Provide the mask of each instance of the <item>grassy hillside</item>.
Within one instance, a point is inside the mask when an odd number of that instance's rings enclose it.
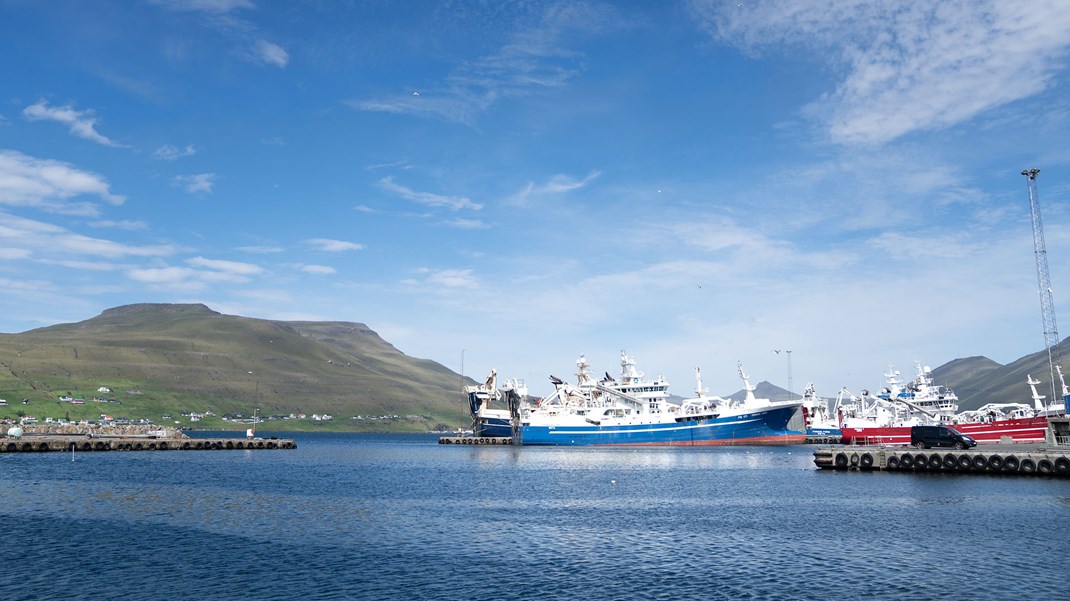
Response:
[[[1038,387],[1039,393],[1051,397],[1051,379],[1049,373],[1047,350],[1043,350],[1026,356],[1006,365],[1001,365],[985,357],[973,357],[966,359],[957,359],[933,370],[934,382],[952,388],[960,398],[960,410],[975,409],[988,403],[1022,402],[1032,404],[1031,393],[1026,381],[1028,374],[1043,382]],[[1067,349],[1067,339],[1060,344],[1060,348]]]
[[[0,407],[0,416],[13,416],[18,412],[41,417],[97,418],[101,414],[159,420],[164,413],[189,426],[181,412],[251,415],[256,407],[262,415],[332,414],[331,422],[276,422],[270,426],[289,429],[423,430],[441,425],[454,427],[468,423],[459,391],[460,377],[440,364],[405,356],[364,324],[337,322],[282,322],[223,315],[203,305],[140,304],[114,308],[83,322],[58,325],[17,334],[0,334],[0,398],[8,399],[9,407]],[[85,398],[85,406],[57,402],[62,395]],[[224,421],[205,419],[197,427],[224,427]],[[93,396],[113,398],[119,403],[93,403]],[[110,388],[111,394],[97,392],[100,387]],[[398,419],[367,419],[397,415]]]

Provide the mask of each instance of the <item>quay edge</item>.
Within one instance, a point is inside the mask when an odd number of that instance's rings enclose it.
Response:
[[[814,450],[814,463],[819,469],[842,471],[871,471],[991,474],[1070,478],[1070,448],[1045,448],[1033,445],[1010,445],[998,447],[976,448],[967,451],[951,450],[854,446],[821,448]]]
[[[478,445],[512,445],[513,441],[512,437],[501,437],[487,436],[483,437],[469,436],[443,436],[438,439],[438,444]]]
[[[260,450],[297,449],[296,442],[290,439],[182,438],[108,437],[64,436],[25,436],[20,438],[0,438],[0,453],[37,452],[73,452],[196,450]]]

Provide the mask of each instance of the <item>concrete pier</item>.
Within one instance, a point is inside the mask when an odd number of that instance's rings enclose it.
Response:
[[[175,450],[253,450],[296,449],[297,445],[293,440],[273,438],[261,439],[213,438],[161,438],[112,436],[98,437],[52,435],[25,435],[19,438],[9,437],[0,438],[0,453],[65,451],[84,452],[107,451],[152,451]]]
[[[439,438],[438,443],[443,444],[478,445],[512,445],[512,437],[485,437],[463,436],[445,436]]]
[[[814,451],[814,463],[818,468],[845,471],[951,472],[978,474],[994,474],[1070,478],[1070,448],[1012,445],[986,445],[969,450],[933,449],[920,449],[905,447],[886,447],[860,446],[821,448]]]
[[[805,444],[842,444],[842,436],[824,435],[806,435]]]

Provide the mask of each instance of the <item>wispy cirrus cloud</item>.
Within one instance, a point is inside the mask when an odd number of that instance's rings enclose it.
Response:
[[[199,256],[185,260],[187,264],[217,271],[241,275],[256,275],[264,272],[263,268],[257,265],[249,263],[228,260],[210,259]]]
[[[280,253],[285,251],[285,248],[279,246],[259,245],[255,245],[251,246],[246,246],[238,247],[237,250],[244,252],[255,254],[267,254]]]
[[[148,229],[148,224],[140,220],[97,220],[87,223],[88,226],[94,228],[108,228],[126,230],[144,230]]]
[[[302,265],[299,267],[300,271],[315,275],[331,275],[336,273],[336,269],[332,267],[320,265],[313,265]]]
[[[137,246],[78,234],[55,224],[25,218],[8,213],[0,212],[0,246],[5,246],[30,250],[36,257],[45,258],[52,257],[70,260],[111,259],[125,259],[135,257],[164,257],[174,254],[178,249],[171,245],[159,245]]]
[[[282,68],[287,66],[289,59],[289,55],[285,49],[274,43],[262,39],[255,42],[254,47],[254,51],[261,61],[267,64]]]
[[[408,200],[430,207],[444,207],[455,211],[463,209],[481,210],[483,205],[475,203],[465,197],[449,196],[425,192],[418,192],[394,182],[392,177],[388,176],[379,180],[378,186],[382,189]]]
[[[173,161],[182,158],[195,155],[198,150],[191,144],[181,148],[170,145],[162,145],[153,152],[153,158],[160,160]]]
[[[507,201],[508,204],[519,205],[524,205],[535,199],[546,196],[561,194],[585,187],[601,175],[600,171],[592,171],[580,180],[564,174],[555,174],[545,182],[538,184],[529,181],[524,189],[511,196]]]
[[[287,66],[290,60],[289,53],[280,45],[263,38],[258,28],[251,22],[236,15],[241,11],[256,8],[250,0],[149,0],[153,4],[174,11],[197,13],[204,15],[206,24],[213,29],[237,43],[239,47],[238,53],[243,59],[253,62],[283,68]]]
[[[68,125],[71,134],[106,146],[121,148],[126,147],[95,131],[97,120],[92,110],[88,109],[80,111],[75,109],[70,104],[60,107],[52,107],[42,98],[36,103],[25,108],[22,112],[25,119],[32,121],[52,121]]]
[[[19,260],[23,260],[29,258],[32,254],[30,250],[24,248],[4,247],[0,247],[0,260],[10,261]]]
[[[158,288],[172,290],[200,291],[214,284],[243,284],[252,281],[252,277],[266,273],[263,268],[255,264],[226,260],[212,259],[199,256],[184,260],[186,266],[171,265],[129,268],[125,272],[126,276],[135,281]]]
[[[492,226],[480,220],[467,219],[459,218],[454,219],[443,222],[447,226],[459,229],[466,229],[470,230],[479,229],[488,229]]]
[[[565,86],[582,72],[585,54],[570,48],[572,33],[578,32],[585,35],[620,26],[623,21],[612,6],[591,2],[553,3],[542,12],[537,22],[521,24],[508,42],[494,52],[463,63],[442,81],[416,93],[406,90],[396,95],[348,100],[344,103],[356,110],[395,113],[438,118],[471,125],[479,114],[503,98],[523,96]]]
[[[177,176],[172,180],[172,184],[177,187],[181,187],[190,193],[211,193],[217,176],[213,173],[201,173],[203,174],[185,175],[181,175]]]
[[[938,129],[960,123],[996,108],[1037,94],[1053,84],[1056,70],[1062,68],[1070,48],[1070,14],[1058,0],[1041,0],[1024,6],[998,1],[952,0],[934,3],[912,3],[827,0],[799,3],[788,0],[743,3],[695,0],[691,3],[694,14],[713,36],[753,54],[770,48],[774,52],[802,46],[812,48],[844,75],[835,88],[814,100],[803,112],[824,127],[832,141],[843,144],[882,144],[913,132]]]
[[[477,289],[481,284],[472,269],[447,269],[437,270],[426,268],[415,270],[418,277],[403,279],[402,284],[409,286],[431,286],[431,290]]]
[[[343,252],[348,251],[361,250],[365,248],[364,244],[332,239],[318,238],[305,240],[306,244],[318,250],[326,252]]]
[[[29,156],[13,150],[0,149],[0,203],[12,206],[29,206],[52,212],[85,215],[99,215],[99,209],[95,203],[73,201],[80,196],[93,196],[113,205],[123,204],[125,196],[113,194],[107,181],[101,176],[91,172],[79,169],[65,162]]]
[[[202,12],[218,14],[223,14],[235,11],[241,9],[251,9],[256,7],[250,0],[149,0],[151,4],[159,5],[172,10],[195,12]]]

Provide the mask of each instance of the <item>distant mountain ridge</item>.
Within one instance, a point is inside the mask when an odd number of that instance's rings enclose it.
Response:
[[[0,407],[0,415],[13,415],[17,409],[33,414],[41,405],[55,413],[59,396],[93,398],[101,387],[109,390],[121,406],[60,406],[73,417],[96,417],[97,413],[118,412],[149,416],[183,411],[250,414],[257,407],[263,414],[328,414],[343,417],[393,415],[421,417],[415,423],[456,427],[469,421],[460,390],[461,376],[435,361],[406,356],[365,324],[357,322],[274,321],[221,314],[202,304],[144,304],[114,307],[81,322],[44,327],[17,334],[0,334],[0,398],[9,399],[9,407]],[[973,409],[990,402],[1030,402],[1027,374],[1043,381],[1038,390],[1051,396],[1046,351],[1039,351],[1004,366],[983,356],[955,359],[933,370],[934,383],[950,387],[960,396],[960,410]],[[777,400],[789,398],[789,392],[764,380],[756,385],[755,396]],[[913,369],[903,369],[904,380],[913,379]],[[14,402],[25,398],[29,404],[20,408]],[[738,399],[746,394],[741,389],[730,396]],[[875,378],[872,391],[884,385]]]
[[[951,388],[959,398],[959,411],[975,409],[989,403],[1007,403],[1018,402],[1032,405],[1031,392],[1027,383],[1028,375],[1041,381],[1037,388],[1040,394],[1051,397],[1051,389],[1047,350],[1042,350],[1019,359],[1006,365],[1002,365],[984,356],[978,356],[955,359],[932,370],[933,383]],[[767,381],[762,381],[756,385],[755,395],[760,398],[768,398],[774,400],[798,399],[802,395],[797,392],[790,395],[788,391]],[[908,383],[915,378],[914,365],[907,369],[900,369],[904,382]],[[875,379],[870,391],[875,393],[886,384],[882,380]],[[738,399],[744,398],[745,392],[741,390],[733,394],[729,398]],[[1059,346],[1065,349],[1070,336]],[[1056,381],[1056,390],[1061,394],[1060,382]],[[857,395],[862,390],[853,390]]]
[[[997,403],[1020,402],[1032,404],[1031,393],[1026,381],[1029,375],[1042,382],[1037,387],[1040,394],[1051,397],[1051,381],[1047,349],[1017,359],[1005,366],[982,356],[954,360],[933,370],[933,376],[935,383],[951,387],[960,398],[960,410],[975,409],[987,403]],[[1056,380],[1056,394],[1061,398],[1061,384]],[[1060,343],[1059,348],[1066,348],[1069,338]]]
[[[64,394],[92,396],[100,386],[112,390],[128,414],[143,409],[153,413],[187,411],[238,412],[249,414],[258,406],[263,413],[295,413],[341,415],[427,415],[427,421],[457,425],[467,422],[460,391],[460,376],[435,361],[407,357],[362,322],[275,321],[220,314],[201,304],[135,304],[112,308],[89,320],[40,328],[17,334],[0,334],[0,397],[47,404]]]

